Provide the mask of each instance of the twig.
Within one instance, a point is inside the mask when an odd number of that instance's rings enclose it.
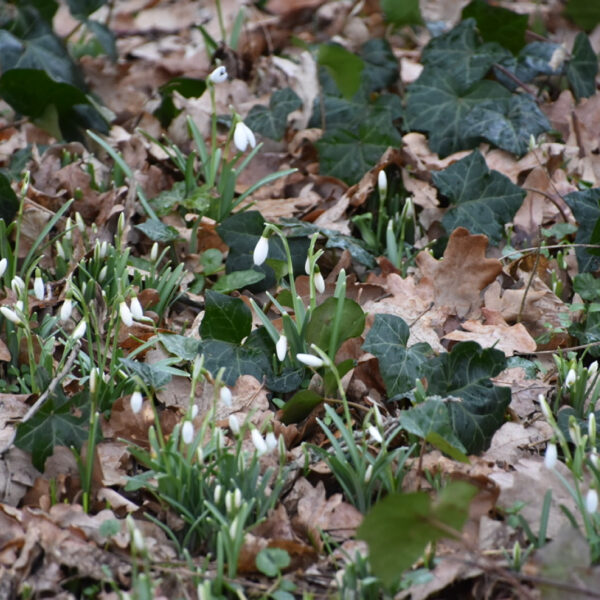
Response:
[[[537,249],[535,261],[522,298],[517,317],[516,322],[520,323],[522,319],[522,314],[524,310],[526,299],[534,278],[536,274],[539,263],[541,252],[541,234],[538,239],[539,239],[539,244]]]
[[[520,87],[527,93],[532,96],[536,103],[540,103],[538,99],[531,89],[514,74],[502,65],[498,63],[494,63],[492,67],[496,68],[500,71]]]
[[[539,194],[543,196],[551,202],[559,211],[564,221],[568,223],[568,217],[564,211],[564,210],[556,200],[556,199],[546,192],[538,189],[534,188],[523,187],[524,190]]]
[[[568,244],[563,244],[547,245],[542,247],[545,249],[560,249],[580,247],[589,248],[600,248],[600,244],[590,244],[570,243]],[[505,259],[513,255],[520,254],[525,254],[529,252],[536,251],[538,250],[538,247],[532,247],[528,248],[516,250],[505,255],[500,259]]]
[[[576,346],[572,346],[563,348],[559,348],[552,350],[535,351],[527,352],[516,352],[513,354],[520,356],[534,355],[545,354],[554,354],[558,352],[567,351],[572,351],[585,349],[596,346],[600,345],[600,341],[597,341],[586,344]]]

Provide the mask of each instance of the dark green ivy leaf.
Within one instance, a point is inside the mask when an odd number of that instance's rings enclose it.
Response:
[[[200,335],[205,339],[213,339],[234,343],[239,343],[251,332],[252,312],[240,298],[234,298],[208,289],[205,296],[205,314],[200,326]]]
[[[372,92],[384,89],[395,83],[399,77],[399,68],[397,60],[388,41],[384,38],[375,38],[367,41],[361,48],[359,53],[365,63],[365,67],[362,76],[362,89],[369,94]]]
[[[580,192],[573,192],[565,196],[565,200],[572,211],[579,225],[575,239],[575,244],[600,244],[600,187]],[[588,248],[578,246],[575,250],[580,273],[589,272],[594,272],[600,269],[600,256],[595,254]]]
[[[387,393],[389,397],[404,393],[414,388],[416,379],[421,379],[427,359],[434,353],[428,343],[418,343],[409,348],[406,346],[410,332],[407,324],[400,317],[386,314],[377,314],[363,345],[364,350],[373,354],[378,360],[380,372],[386,386]]]
[[[487,167],[484,157],[477,149],[469,155],[442,171],[433,173],[433,181],[440,193],[444,195],[454,204],[444,216],[442,221],[448,233],[460,226],[467,228],[472,233],[482,233],[488,236],[491,242],[498,243],[502,239],[504,224],[510,222],[523,201],[526,192],[513,183],[504,175]]]
[[[261,105],[257,105],[253,106],[245,120],[246,125],[255,132],[275,140],[281,140],[285,132],[287,124],[287,117],[293,111],[298,109],[302,106],[302,102],[298,95],[290,88],[274,91],[271,97],[268,108]]]
[[[179,232],[174,227],[165,225],[162,221],[155,219],[148,219],[148,220],[140,224],[134,226],[144,233],[151,240],[163,243],[168,243],[179,239]]]
[[[12,222],[19,208],[19,201],[16,194],[12,188],[8,179],[5,175],[0,173],[0,218],[8,225]]]
[[[598,58],[592,47],[586,34],[582,32],[577,34],[570,59],[567,66],[566,73],[568,79],[571,87],[577,100],[594,95],[596,91],[596,76],[598,72]]]
[[[66,0],[70,11],[73,16],[80,20],[84,19],[93,13],[106,3],[106,0]]]
[[[155,390],[159,389],[165,385],[171,380],[172,374],[167,367],[157,364],[150,364],[127,358],[122,358],[121,363],[126,369],[141,379],[144,384],[150,388]]]
[[[591,31],[600,21],[600,4],[594,1],[588,0],[568,0],[565,10],[566,15],[578,26],[587,31]]]

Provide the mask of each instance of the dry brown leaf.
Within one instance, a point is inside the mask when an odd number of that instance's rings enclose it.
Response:
[[[537,346],[535,341],[522,324],[508,325],[500,313],[482,307],[482,313],[485,319],[485,323],[474,320],[468,320],[460,325],[465,331],[456,330],[444,335],[444,339],[456,341],[474,341],[484,348],[494,347],[504,352],[506,356],[512,356],[515,352],[524,353],[533,353]]]
[[[452,231],[442,260],[436,260],[426,251],[417,254],[416,261],[423,274],[420,286],[426,281],[433,286],[433,299],[436,306],[447,306],[461,318],[469,314],[474,317],[479,316],[482,302],[480,292],[496,278],[503,269],[499,260],[485,257],[485,252],[488,245],[488,238],[484,235],[471,235],[467,229],[460,227]]]

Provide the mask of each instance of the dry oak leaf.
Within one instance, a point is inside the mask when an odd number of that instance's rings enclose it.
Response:
[[[466,228],[460,227],[452,232],[442,259],[436,260],[426,251],[420,252],[415,259],[423,275],[420,285],[430,282],[433,287],[435,306],[447,306],[454,311],[458,317],[464,317],[469,314],[473,317],[479,317],[482,301],[479,293],[498,276],[503,269],[499,260],[485,257],[488,240],[487,236],[481,234],[471,235]]]
[[[482,313],[485,318],[485,323],[475,320],[466,320],[461,326],[465,331],[456,330],[444,335],[445,339],[457,341],[475,341],[485,348],[494,347],[504,352],[506,356],[512,356],[515,352],[524,353],[531,353],[535,351],[537,346],[535,341],[522,324],[508,325],[499,312],[488,309],[482,307]]]

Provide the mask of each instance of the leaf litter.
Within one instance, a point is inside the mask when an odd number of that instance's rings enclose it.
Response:
[[[360,11],[322,1],[300,0],[296,2],[266,2],[267,14],[251,8],[238,50],[229,58],[228,71],[240,75],[216,90],[217,113],[228,114],[230,104],[245,117],[255,105],[268,106],[274,90],[290,86],[302,100],[301,109],[284,116],[282,140],[268,140],[237,190],[241,193],[264,174],[293,165],[299,171],[247,198],[266,220],[289,225],[292,217],[322,232],[327,241],[326,291],[316,298],[320,304],[333,296],[339,270],[357,268],[349,277],[347,295],[367,313],[367,326],[360,336],[343,344],[337,356],[356,361],[344,380],[350,399],[367,407],[387,399],[390,389],[382,358],[366,351],[379,315],[396,315],[409,325],[403,351],[406,356],[447,353],[468,341],[516,358],[576,345],[567,323],[572,316],[568,294],[551,287],[552,258],[538,256],[542,231],[558,224],[583,225],[576,200],[565,202],[565,195],[580,190],[577,181],[595,189],[600,179],[598,155],[598,93],[577,101],[569,89],[535,107],[540,132],[545,117],[563,140],[528,149],[529,135],[509,146],[490,135],[484,117],[453,130],[450,146],[439,140],[438,121],[424,123],[414,107],[414,97],[436,82],[421,72],[433,58],[419,59],[429,34],[395,32],[391,38],[403,85],[418,83],[409,94],[409,121],[417,131],[406,132],[371,165],[366,150],[361,159],[369,169],[343,177],[343,169],[319,175],[319,140],[328,132],[310,122],[314,103],[323,101],[318,65],[309,51],[292,51],[292,37],[311,43],[335,38],[344,47],[358,52],[369,37],[382,35],[384,24],[379,6],[367,1]],[[130,513],[143,532],[159,574],[166,561],[175,564],[175,550],[160,527],[141,517],[148,510],[175,523],[152,498],[122,492],[134,465],[126,443],[148,447],[148,429],[155,417],[149,404],[135,415],[125,394],[112,405],[109,418],[102,421],[103,441],[95,448],[94,515],[86,515],[79,506],[81,484],[72,454],[58,445],[40,474],[21,449],[4,447],[0,464],[1,576],[15,590],[28,583],[39,593],[57,592],[66,569],[97,581],[106,580],[105,565],[124,590],[131,584],[130,533],[123,518]],[[429,583],[410,585],[401,597],[424,598],[449,591],[457,582],[470,582],[472,594],[486,593],[486,572],[514,594],[535,592],[507,570],[499,549],[512,547],[519,534],[507,522],[510,508],[524,502],[521,515],[537,531],[545,490],[553,489],[548,538],[569,539],[559,506],[575,507],[554,474],[548,474],[539,455],[553,434],[541,420],[536,397],[553,389],[548,375],[527,376],[524,370],[503,369],[492,378],[495,388],[511,388],[510,419],[495,431],[485,452],[465,465],[423,445],[423,455],[412,462],[403,486],[406,492],[431,488],[425,474],[474,483],[477,490],[461,542],[444,542]],[[195,23],[203,22],[216,40],[220,32],[211,10],[186,1],[168,9],[160,3],[126,2],[115,8],[113,24],[122,60],[115,64],[102,57],[86,57],[81,63],[93,90],[118,118],[109,138],[133,170],[134,180],[151,199],[172,188],[175,178],[159,149],[135,129],[136,123],[158,138],[162,127],[152,112],[158,88],[174,76],[205,77],[211,68]],[[314,469],[311,480],[297,475],[281,504],[247,536],[240,559],[240,574],[256,576],[255,558],[263,547],[285,548],[292,559],[291,574],[309,590],[332,593],[335,566],[322,552],[328,539],[350,548],[363,517],[334,486],[330,475]],[[71,143],[34,151],[21,257],[25,258],[38,233],[67,198],[76,197],[74,209],[97,228],[99,240],[114,235],[118,213],[136,216],[135,197],[124,188],[99,192],[87,166],[91,160],[99,171],[107,168],[80,144]],[[356,251],[342,236],[358,235],[351,218],[364,210],[376,190],[379,171],[395,171],[406,190],[412,194],[424,237],[415,241],[416,259],[405,274],[381,256],[376,270],[357,265]],[[276,434],[283,433],[290,462],[302,463],[299,441],[326,443],[314,420],[323,413],[319,407],[300,424],[284,425],[272,404],[263,380],[244,373],[231,386],[233,405],[220,405],[215,418],[224,429],[232,416],[259,426],[270,422]],[[174,102],[179,113],[168,126],[168,136],[181,147],[189,146],[185,118],[191,116],[204,136],[210,133],[212,107],[207,94],[199,99],[176,94]],[[161,427],[168,436],[189,409],[189,380],[175,376],[156,389]],[[178,304],[161,328],[162,335],[177,335],[180,323],[194,322],[190,337],[197,336],[204,296],[181,288],[188,305]],[[28,395],[14,393],[0,398],[0,440],[12,441],[15,425],[27,410]],[[215,222],[202,221],[197,254],[178,246],[178,259],[196,273],[200,253],[210,249],[229,250],[215,233]],[[53,140],[29,123],[6,131],[2,163],[32,140],[41,146]],[[123,331],[118,344],[132,352],[155,333],[154,326],[137,323]],[[497,250],[509,223],[513,229],[511,243],[534,249],[511,263]],[[557,562],[548,545],[527,564],[533,573],[551,573]],[[457,24],[460,14],[442,2],[426,2],[421,11],[442,11],[435,20]],[[198,408],[197,426],[215,394],[209,381],[192,400]],[[133,228],[127,228],[128,243],[142,254],[149,252],[147,240]],[[150,367],[171,354],[162,348],[144,353],[142,362]],[[164,221],[189,238],[186,218],[174,213]],[[448,243],[436,259],[424,248],[445,234]],[[222,2],[229,30],[242,4]],[[483,138],[477,151],[462,150],[463,136]],[[570,26],[559,20],[555,39],[574,38]],[[295,282],[301,297],[308,298],[309,277],[299,276]],[[461,117],[455,101],[465,90],[447,90],[449,107]],[[555,2],[541,6],[548,23],[557,17]],[[65,299],[59,285],[49,301],[55,308]],[[413,371],[425,386],[434,385],[430,373]],[[469,205],[469,192],[486,208],[483,213]],[[471,47],[464,59],[472,61],[482,49]],[[62,167],[65,152],[81,157]],[[491,200],[472,190],[482,182]],[[513,8],[531,16],[530,2]],[[286,49],[294,59],[277,57],[273,51]],[[362,131],[351,143],[370,144]],[[75,230],[73,243],[81,254],[84,248]],[[568,257],[571,278],[577,272],[574,257]],[[2,340],[0,360],[6,361],[6,340]],[[11,306],[16,298],[7,296],[0,303]],[[383,411],[392,419],[399,411]],[[469,189],[456,189],[467,180]]]

